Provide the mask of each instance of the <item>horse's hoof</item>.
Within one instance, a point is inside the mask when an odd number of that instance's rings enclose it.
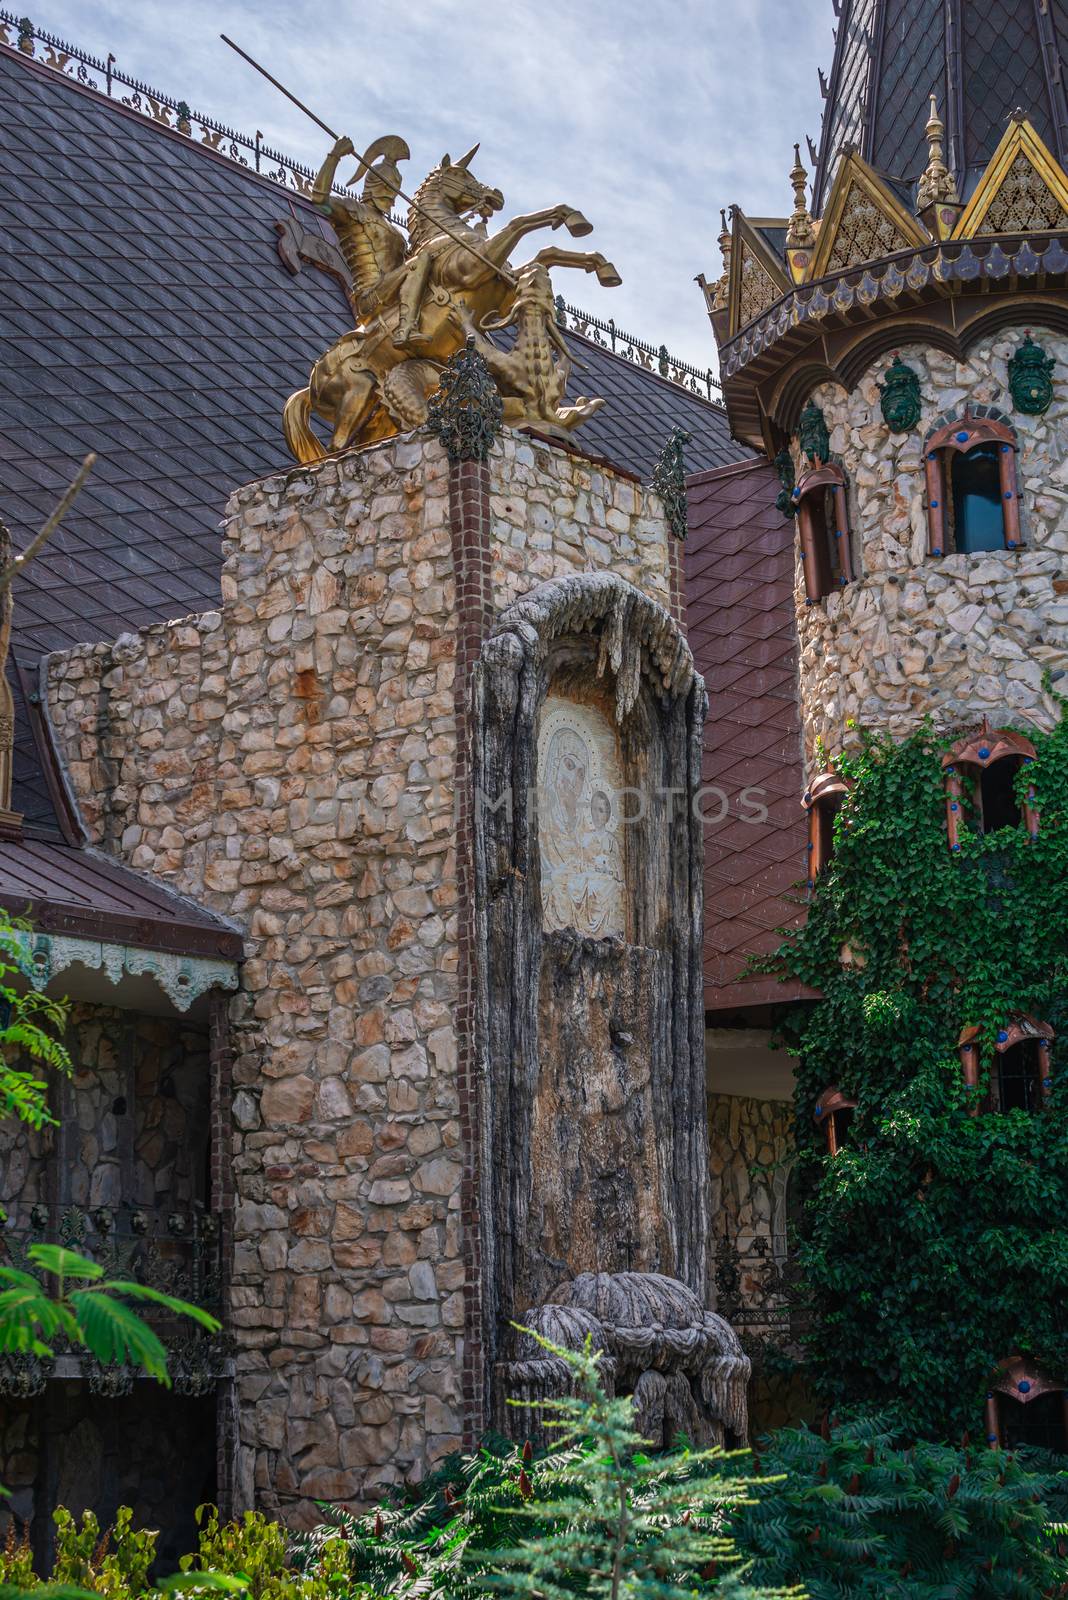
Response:
[[[574,210],[565,215],[564,224],[570,234],[574,237],[584,237],[593,232],[593,226],[580,211]]]
[[[622,285],[622,279],[615,266],[608,261],[596,269],[596,276],[600,284],[605,287],[617,287]]]

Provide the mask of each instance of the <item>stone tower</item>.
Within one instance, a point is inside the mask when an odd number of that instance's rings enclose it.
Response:
[[[857,722],[900,735],[929,715],[942,728],[1049,720],[1054,710],[1043,685],[1068,665],[1068,389],[1068,187],[1063,86],[1055,67],[1068,27],[1057,7],[935,3],[909,8],[932,53],[919,49],[894,0],[869,0],[843,7],[810,211],[804,170],[795,156],[793,213],[779,220],[752,222],[735,207],[720,281],[704,287],[721,357],[726,402],[736,435],[767,451],[781,474],[780,509],[795,523],[801,714],[809,786]]]

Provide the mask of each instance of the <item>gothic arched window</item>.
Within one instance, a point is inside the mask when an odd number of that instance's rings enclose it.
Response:
[[[1068,1393],[1063,1383],[1052,1378],[1028,1358],[1014,1354],[999,1363],[986,1396],[984,1423],[987,1442],[991,1447],[1013,1449],[1027,1445],[1062,1454],[1068,1453]]]
[[[1033,804],[1033,789],[1022,802],[1017,799],[1016,774],[1035,760],[1034,747],[1026,737],[1009,729],[992,729],[985,720],[980,732],[958,740],[942,761],[945,778],[947,836],[951,851],[960,850],[959,830],[962,813],[961,804],[966,789],[972,801],[981,832],[987,834],[1023,823],[1031,838],[1038,834],[1039,815]]]
[[[805,473],[792,493],[796,505],[807,603],[813,604],[852,581],[853,576],[845,479],[842,470],[834,464],[823,464]]]
[[[1042,1109],[1052,1083],[1050,1049],[1056,1033],[1050,1024],[1027,1015],[1010,1018],[998,1031],[987,1102],[989,1109],[1003,1113],[1016,1109],[1034,1112]],[[962,1030],[958,1045],[965,1082],[972,1088],[978,1088],[980,1067],[979,1044],[980,1030],[975,1026]],[[973,1115],[980,1109],[977,1095],[970,1108]]]
[[[823,1092],[814,1110],[814,1122],[823,1130],[829,1155],[835,1157],[847,1141],[857,1102],[846,1097],[838,1087],[831,1085]]]
[[[849,782],[832,770],[819,774],[804,795],[802,803],[808,817],[807,876],[810,887],[826,868],[832,856],[834,840],[834,821],[849,790]]]
[[[925,452],[929,553],[934,556],[1018,548],[1021,544],[1015,433],[1008,423],[993,416],[977,417],[969,413],[937,429],[926,441]]]

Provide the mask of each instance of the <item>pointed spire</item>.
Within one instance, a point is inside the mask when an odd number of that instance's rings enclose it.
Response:
[[[790,174],[790,179],[794,192],[794,207],[789,223],[786,241],[787,248],[811,249],[815,241],[815,236],[812,219],[807,207],[806,198],[807,172],[801,162],[799,144],[794,144],[795,162]]]
[[[718,239],[723,261],[723,272],[715,286],[712,309],[715,311],[726,310],[728,305],[730,270],[731,234],[728,227],[726,211],[721,208],[721,232]]]
[[[917,209],[921,211],[933,204],[957,205],[959,201],[955,180],[944,163],[943,154],[944,125],[938,114],[936,98],[932,93],[930,100],[930,113],[925,130],[928,143],[928,164],[919,182],[917,197]]]

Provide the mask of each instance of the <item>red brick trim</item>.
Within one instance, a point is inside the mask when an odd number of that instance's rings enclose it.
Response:
[[[684,557],[684,542],[673,535],[669,529],[665,529],[668,542],[669,579],[669,610],[685,636],[686,630],[686,591]]]
[[[229,996],[216,988],[209,995],[210,1129],[210,1193],[207,1198],[209,1209],[220,1217],[221,1304],[224,1329],[230,1326],[230,1292],[234,1245],[234,1197],[232,1116],[233,1062],[229,1028]],[[216,1400],[216,1499],[222,1516],[228,1518],[236,1514],[237,1464],[238,1443],[232,1377],[218,1381]]]
[[[458,988],[455,1021],[457,1036],[457,1085],[463,1145],[463,1170],[461,1188],[461,1224],[466,1267],[464,1290],[465,1322],[462,1378],[464,1444],[470,1447],[484,1430],[488,1397],[484,1392],[482,1321],[481,1226],[479,1207],[479,1099],[475,1046],[476,945],[475,940],[473,830],[471,674],[493,619],[490,543],[489,468],[484,462],[466,462],[452,465],[449,474],[450,522],[456,589],[457,652],[454,691],[456,737],[455,787],[458,906]]]

